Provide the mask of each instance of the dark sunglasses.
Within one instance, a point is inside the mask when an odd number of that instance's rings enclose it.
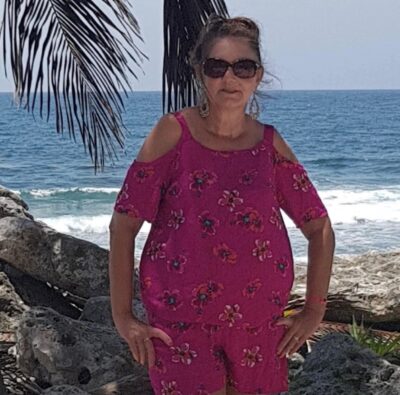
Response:
[[[233,63],[230,63],[222,59],[208,58],[203,63],[203,71],[205,75],[211,78],[222,78],[230,66],[235,76],[245,79],[254,77],[258,69],[262,66],[254,60],[248,59],[242,59],[237,61]]]

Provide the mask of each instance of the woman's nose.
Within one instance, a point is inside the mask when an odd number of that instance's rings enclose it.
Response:
[[[223,77],[224,79],[228,78],[232,78],[232,77],[236,78],[236,77],[231,66],[229,66],[226,71]]]

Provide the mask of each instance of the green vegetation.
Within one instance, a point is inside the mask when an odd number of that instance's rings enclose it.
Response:
[[[349,331],[351,336],[362,346],[367,347],[373,351],[381,357],[385,357],[397,355],[400,356],[400,335],[388,337],[384,337],[373,333],[370,328],[364,328],[363,319],[360,325],[357,324],[353,314],[353,323],[349,327]]]

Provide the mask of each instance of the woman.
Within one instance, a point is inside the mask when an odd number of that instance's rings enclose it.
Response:
[[[287,373],[287,357],[296,351],[317,328],[324,314],[334,248],[334,236],[327,211],[303,167],[275,128],[257,121],[258,110],[254,95],[264,73],[260,55],[259,29],[252,20],[245,18],[226,19],[214,16],[203,30],[192,53],[192,63],[200,89],[199,105],[162,117],[146,139],[136,159],[130,167],[116,202],[111,224],[110,286],[113,317],[117,330],[127,342],[136,361],[148,365],[151,382],[156,394],[188,395],[193,394],[270,394],[288,390]],[[309,241],[309,265],[306,304],[298,314],[284,318],[283,314],[294,279],[292,250],[279,208],[288,214]],[[132,268],[134,240],[144,220],[151,222],[152,226],[142,254],[140,266],[140,286],[149,321],[147,325],[132,316]],[[249,115],[245,113],[247,102],[251,102]]]

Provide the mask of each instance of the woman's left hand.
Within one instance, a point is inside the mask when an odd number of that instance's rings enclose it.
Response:
[[[299,312],[284,318],[279,318],[274,325],[284,325],[288,328],[277,349],[277,356],[280,358],[284,356],[289,357],[300,348],[303,344],[315,331],[318,327],[324,316],[325,308],[315,307],[317,308],[304,308]]]

